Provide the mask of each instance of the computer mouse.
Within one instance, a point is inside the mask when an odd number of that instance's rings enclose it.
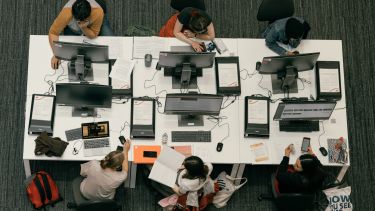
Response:
[[[144,59],[145,65],[146,67],[150,67],[152,63],[152,55],[150,54],[145,54],[145,58]]]
[[[320,147],[319,150],[323,156],[327,156],[328,152],[327,151],[324,147]]]
[[[220,141],[217,145],[216,150],[219,152],[221,152],[223,147],[223,143],[221,142]]]
[[[119,136],[119,139],[122,145],[123,144],[127,141],[126,140],[124,136]]]

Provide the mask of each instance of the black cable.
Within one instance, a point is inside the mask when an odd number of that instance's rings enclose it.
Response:
[[[118,100],[123,102],[118,102],[117,102],[113,100],[112,101],[113,104],[127,104],[125,103],[129,102],[130,98],[126,98],[126,100],[124,101],[122,101],[122,98],[118,99]]]
[[[126,126],[128,126],[130,129],[130,125],[128,121],[125,121],[121,127],[120,128],[120,133],[119,131],[121,137],[123,131],[124,131]]]
[[[223,110],[230,106],[232,104],[237,100],[237,96],[234,96],[234,99],[227,105],[224,104],[228,101],[228,100],[230,96],[227,96],[226,100],[222,103],[223,107],[222,105],[221,110]]]
[[[154,87],[154,92],[156,96],[160,95],[162,92],[166,92],[164,93],[168,94],[167,90],[164,89],[158,92],[156,92],[156,87],[157,89],[156,85],[146,86],[146,82],[150,82],[153,81],[156,75],[159,71],[156,70],[152,78],[150,79],[146,79],[144,82],[144,88],[147,89]]]
[[[206,119],[210,121],[215,123],[215,124],[209,131],[212,131],[217,125],[220,128],[225,125],[227,125],[227,131],[228,131],[226,136],[219,141],[219,143],[221,143],[226,139],[229,137],[230,133],[230,128],[229,123],[225,123],[221,125],[220,124],[224,119],[228,119],[227,116],[216,116],[218,117],[210,115],[210,116]],[[215,121],[211,121],[213,120],[217,120],[216,121],[216,124]]]
[[[249,74],[248,70],[245,68],[240,71],[240,76],[241,80],[246,80],[251,78],[259,72],[256,70],[253,71],[253,73]],[[246,77],[244,78],[241,77],[241,72],[244,72],[242,71],[246,71]]]

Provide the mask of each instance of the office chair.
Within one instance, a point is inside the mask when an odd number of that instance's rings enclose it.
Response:
[[[274,200],[276,206],[278,210],[289,211],[301,211],[311,209],[314,207],[316,201],[315,200],[315,193],[279,193],[275,188],[275,174],[271,174],[271,179],[272,195],[261,194],[258,198],[259,201],[262,201],[264,199]]]
[[[121,206],[117,204],[114,200],[106,199],[108,200],[95,201],[91,201],[86,199],[81,193],[80,189],[80,185],[82,181],[84,178],[80,176],[74,179],[72,184],[74,197],[74,203],[69,203],[67,204],[67,208],[71,209],[75,209],[79,211],[104,211],[102,210],[109,211],[121,211]]]
[[[293,16],[294,12],[294,5],[293,0],[263,0],[260,6],[259,7],[257,15],[257,20],[260,21],[267,21],[270,23],[274,22],[276,20],[288,17]]]

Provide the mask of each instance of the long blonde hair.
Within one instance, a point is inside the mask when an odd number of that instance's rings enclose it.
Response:
[[[104,159],[100,161],[100,164],[102,169],[109,168],[116,170],[117,168],[121,167],[124,160],[124,156],[122,152],[118,151],[113,151],[106,155]]]

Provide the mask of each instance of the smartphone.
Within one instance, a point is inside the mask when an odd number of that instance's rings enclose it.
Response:
[[[303,152],[307,152],[308,150],[309,145],[310,147],[310,138],[306,137],[304,137],[302,142],[301,151]]]
[[[156,158],[157,156],[157,152],[153,151],[144,151],[143,153],[143,157],[147,157]]]
[[[117,146],[116,152],[117,151],[123,151],[123,147],[121,146]]]

